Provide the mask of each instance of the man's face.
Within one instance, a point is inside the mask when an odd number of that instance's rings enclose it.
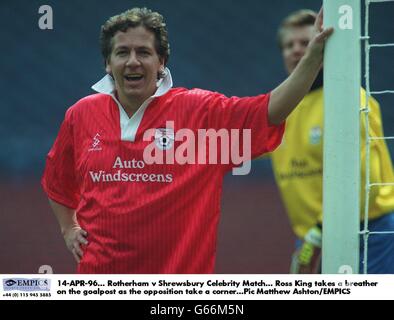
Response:
[[[159,56],[155,48],[155,35],[142,26],[134,28],[130,28],[125,32],[120,31],[115,34],[112,40],[113,42],[112,51],[105,70],[114,77],[117,93],[121,102],[125,102],[142,104],[146,99],[154,94],[156,90],[156,85],[158,73],[160,69],[164,68],[164,61]]]
[[[303,26],[301,27],[288,28],[285,32],[282,41],[282,53],[286,69],[290,75],[293,71],[304,54],[305,54],[308,44],[312,39],[314,35],[314,26]]]

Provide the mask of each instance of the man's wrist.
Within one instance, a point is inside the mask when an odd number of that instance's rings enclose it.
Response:
[[[78,228],[79,228],[81,227],[77,224],[74,223],[63,227],[62,225],[61,230],[61,232],[64,237],[70,230],[72,230]]]
[[[309,50],[308,50],[302,58],[301,61],[304,60],[305,65],[306,65],[313,68],[314,69],[320,69],[321,63],[322,65],[323,58],[322,54],[318,54]]]

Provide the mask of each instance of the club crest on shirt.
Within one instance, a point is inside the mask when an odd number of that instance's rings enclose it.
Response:
[[[317,126],[316,126],[312,128],[311,129],[309,134],[309,138],[310,144],[311,144],[315,145],[321,143],[322,131],[321,127]]]
[[[174,130],[171,128],[157,128],[155,131],[155,142],[157,147],[161,150],[167,150],[171,149],[174,144],[175,137]]]

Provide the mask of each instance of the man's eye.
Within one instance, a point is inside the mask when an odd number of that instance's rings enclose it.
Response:
[[[127,54],[128,53],[124,50],[120,51],[119,50],[116,54],[116,55],[121,56],[123,56]]]
[[[150,52],[148,51],[140,51],[139,55],[140,54],[142,56],[149,56],[150,54]]]

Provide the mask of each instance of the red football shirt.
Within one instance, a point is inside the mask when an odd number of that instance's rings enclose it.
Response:
[[[158,144],[162,143],[167,148],[175,148],[180,145],[180,141],[167,142],[180,129],[187,128],[196,133],[200,129],[251,129],[251,154],[256,156],[274,149],[281,141],[285,125],[273,126],[268,123],[268,108],[269,94],[244,98],[228,98],[220,94],[198,89],[169,88],[152,99],[150,103],[142,106],[143,111],[126,120],[120,106],[113,96],[106,94],[95,94],[82,99],[68,110],[57,138],[47,157],[47,162],[42,182],[43,188],[51,199],[65,206],[76,210],[78,222],[88,233],[88,243],[78,267],[78,273],[212,273],[214,269],[217,233],[223,177],[228,170],[232,168],[231,164],[175,164],[148,164],[144,162],[143,151],[152,142],[144,141],[143,136],[148,129],[154,129]],[[169,133],[164,130],[167,121],[172,121],[174,126]],[[163,131],[167,140],[162,141]]]

